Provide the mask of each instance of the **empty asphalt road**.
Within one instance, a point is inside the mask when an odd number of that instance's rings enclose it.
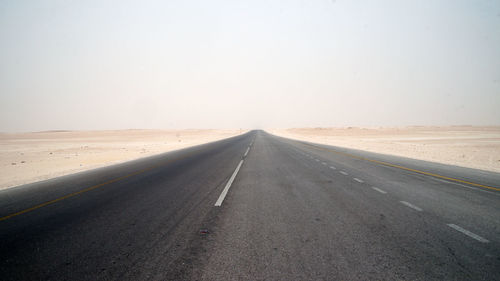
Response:
[[[500,280],[500,174],[328,146],[307,143],[276,137],[261,131],[253,131],[241,136],[109,167],[0,191],[0,280]]]

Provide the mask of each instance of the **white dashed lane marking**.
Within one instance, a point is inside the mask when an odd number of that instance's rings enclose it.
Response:
[[[457,225],[453,224],[446,224],[450,227],[472,238],[480,242],[485,243],[489,243],[490,241],[480,236],[465,229]]]
[[[422,209],[421,208],[414,205],[408,202],[404,201],[401,201],[399,202],[406,206],[420,212],[424,210]]]
[[[364,181],[360,179],[356,178],[353,178],[354,180],[360,183],[363,183]]]
[[[387,192],[383,190],[376,187],[373,187],[371,188],[383,194],[386,194]]]
[[[241,160],[226,185],[215,204],[215,206],[221,206],[227,194],[227,193],[233,182],[240,169],[242,164],[243,164],[244,160]]]
[[[340,171],[340,173],[346,176],[348,175],[348,173],[344,171]]]

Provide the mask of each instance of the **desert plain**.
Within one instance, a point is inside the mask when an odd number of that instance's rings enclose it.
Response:
[[[500,172],[500,126],[448,126],[444,127],[432,126],[410,126],[391,128],[386,127],[368,128],[347,127],[343,128],[298,128],[269,130],[273,134],[284,137],[317,143],[325,144],[405,157],[489,171]]]
[[[140,158],[235,136],[245,132],[241,130],[119,130],[97,131],[54,131],[19,133],[0,133],[0,189],[7,188],[43,180]]]
[[[240,130],[194,130],[120,130],[98,131],[55,131],[20,133],[0,133],[0,189],[12,187],[127,161],[235,136],[247,132]],[[435,127],[413,126],[411,127],[385,128],[358,128],[354,127],[340,128],[311,128],[269,129],[268,132],[280,136],[300,140],[393,155],[496,172],[500,172],[500,127],[453,126],[447,127]]]

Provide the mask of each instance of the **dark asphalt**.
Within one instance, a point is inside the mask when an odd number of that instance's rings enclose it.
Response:
[[[0,191],[0,218],[88,188],[92,189],[19,215],[0,221],[0,280],[500,280],[500,192],[493,190],[429,176],[349,156],[345,153],[493,187],[500,187],[500,174],[342,148],[306,143],[273,136],[262,131],[253,131],[241,136],[109,167]],[[244,162],[220,208],[213,206],[242,158]],[[244,158],[244,153],[253,141],[248,156]]]

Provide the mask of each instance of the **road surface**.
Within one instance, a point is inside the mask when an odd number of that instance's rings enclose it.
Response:
[[[2,280],[500,280],[500,174],[279,138],[262,131],[253,131],[243,135],[220,141],[130,162],[6,190],[0,192],[0,275]]]

